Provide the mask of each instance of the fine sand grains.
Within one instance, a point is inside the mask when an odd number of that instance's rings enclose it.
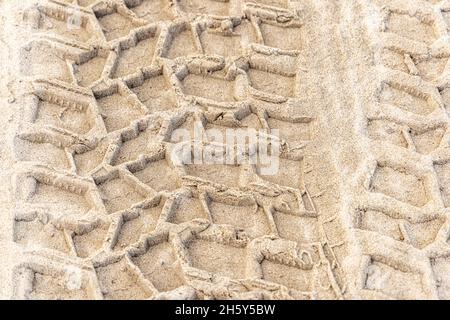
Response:
[[[447,66],[450,53],[448,40],[449,6],[437,1],[401,0],[324,1],[320,0],[26,0],[0,4],[0,40],[7,45],[0,53],[6,68],[0,75],[0,102],[5,105],[0,134],[6,143],[0,147],[0,262],[0,297],[24,299],[450,299],[449,250],[450,161],[449,138],[450,87]],[[236,155],[238,140],[222,140],[229,133],[257,133],[257,137],[272,138],[268,158],[251,162],[256,146],[250,136],[244,139],[244,152]],[[220,154],[234,161],[205,163],[206,156],[217,159]],[[180,139],[191,144],[180,152]],[[188,161],[198,156],[199,146],[203,161]]]

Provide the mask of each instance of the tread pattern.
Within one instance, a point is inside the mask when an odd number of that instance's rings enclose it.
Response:
[[[372,20],[366,24],[369,40],[373,49],[374,65],[369,72],[373,82],[365,94],[371,102],[364,109],[367,131],[368,157],[361,169],[357,183],[354,187],[359,196],[354,199],[353,223],[357,242],[362,254],[357,260],[360,266],[355,266],[357,277],[355,288],[365,299],[449,299],[449,288],[448,275],[445,270],[450,266],[448,256],[448,181],[449,173],[447,164],[450,160],[448,151],[449,131],[448,103],[445,99],[447,68],[450,55],[448,48],[448,23],[446,19],[449,4],[445,1],[364,1],[366,9],[372,13]]]
[[[20,165],[15,179],[17,200],[14,227],[14,241],[31,253],[15,271],[15,298],[65,298],[100,299],[235,298],[308,299],[341,298],[344,291],[337,261],[311,195],[305,181],[312,170],[307,156],[318,142],[315,125],[317,114],[299,106],[303,97],[298,83],[303,7],[293,1],[170,1],[166,0],[70,1],[48,0],[28,8],[22,17],[32,32],[32,39],[23,47],[24,73],[31,83],[15,141],[15,152]],[[192,128],[199,120],[203,125],[199,130],[234,128],[280,129],[282,142],[280,173],[274,176],[262,176],[257,165],[173,166],[171,134],[178,128]]]

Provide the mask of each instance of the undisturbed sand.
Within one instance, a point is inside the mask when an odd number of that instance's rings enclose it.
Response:
[[[449,123],[450,101],[449,44],[450,2],[431,0],[339,0],[109,0],[0,0],[0,102],[3,106],[0,121],[0,249],[0,298],[35,299],[450,299],[450,146]],[[280,144],[279,171],[267,176],[261,163],[220,164],[176,163],[174,133],[179,129],[204,133],[206,149],[216,145],[213,130],[254,128],[266,136],[279,131]]]

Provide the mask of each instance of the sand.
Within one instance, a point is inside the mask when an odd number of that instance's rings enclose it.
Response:
[[[322,0],[40,0],[0,1],[0,101],[2,105],[0,137],[0,299],[450,299],[450,210],[450,87],[448,78],[450,5],[447,1],[397,0],[326,1]],[[221,133],[255,129],[260,137],[273,137],[270,163],[240,161],[217,140]],[[235,162],[189,162],[200,144],[211,158],[223,152]],[[176,151],[181,131],[193,141],[182,158]],[[253,153],[250,140],[242,156],[248,161]],[[276,163],[277,171],[267,174],[265,165]]]

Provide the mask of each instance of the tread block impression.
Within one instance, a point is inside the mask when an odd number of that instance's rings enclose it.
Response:
[[[119,300],[123,299],[142,300],[150,297],[152,293],[146,286],[133,268],[132,264],[126,258],[122,258],[119,260],[102,264],[96,267],[96,272],[100,287],[104,298],[108,300]]]
[[[170,3],[166,0],[125,0],[126,5],[138,18],[143,19],[149,22],[169,21],[174,19],[174,14],[169,10]]]
[[[159,292],[169,291],[174,290],[186,284],[181,271],[181,267],[178,262],[174,251],[170,243],[166,241],[167,242],[152,243],[147,245],[149,246],[144,253],[132,257],[132,261],[141,271],[146,279],[150,281]]]
[[[307,292],[312,291],[313,280],[314,276],[313,275],[314,271],[312,269],[308,270],[305,270],[291,266],[282,264],[268,260],[264,260],[261,264],[262,271],[263,275],[263,279],[272,282],[276,283],[301,292]]]
[[[397,266],[374,259],[373,258],[368,266],[365,281],[365,289],[377,291],[382,293],[390,297],[400,299],[410,299],[421,296],[422,284],[422,275],[408,270],[402,270]]]
[[[64,232],[56,227],[51,221],[49,221],[47,216],[43,216],[39,217],[37,214],[28,214],[30,215],[16,216],[14,226],[14,238],[16,242],[29,248],[37,248],[42,247],[59,251],[67,254],[70,252],[70,248],[67,242]]]
[[[120,10],[124,8],[119,7],[115,4],[110,5],[105,3],[100,3],[99,5],[94,7],[94,12],[103,33],[107,41],[111,41],[128,35],[132,29],[139,27],[139,25],[128,15],[122,10]]]
[[[160,218],[163,208],[165,202],[161,199],[155,198],[150,202],[141,207],[128,212],[127,211],[123,213],[119,225],[117,238],[114,245],[114,250],[122,250],[131,245],[138,242],[141,237],[149,234],[154,231]]]
[[[159,34],[157,27],[144,30],[137,34],[134,44],[129,41],[120,42],[118,56],[113,74],[113,78],[119,78],[138,71],[140,68],[148,66],[152,64],[152,63]]]
[[[384,85],[380,97],[380,102],[391,104],[401,109],[415,114],[422,115],[427,115],[433,112],[436,108],[436,106],[428,101],[427,102],[427,98],[415,91],[408,91],[399,87],[395,85]]]
[[[385,212],[373,210],[362,210],[358,213],[356,227],[361,229],[375,232],[392,238],[398,241],[413,245],[415,247],[422,249],[436,240],[437,235],[443,224],[443,219],[433,219],[421,222],[411,222],[401,218],[394,218]],[[427,229],[427,233],[423,231]]]
[[[192,196],[181,196],[176,199],[173,209],[170,212],[168,218],[168,222],[176,224],[188,222],[194,219],[208,219],[208,214],[203,205],[200,199],[196,198]]]
[[[97,185],[107,212],[112,213],[131,208],[134,204],[138,204],[144,200],[146,195],[143,190],[137,190],[138,188],[129,178],[120,174],[116,170],[105,177],[100,178],[95,181]]]
[[[390,12],[386,25],[386,32],[391,32],[403,37],[413,40],[426,43],[426,44],[431,45],[437,38],[433,23],[422,21],[418,17],[400,13],[394,12]]]
[[[429,196],[427,192],[423,178],[414,175],[406,171],[405,169],[395,168],[388,166],[378,164],[377,168],[376,168],[371,181],[370,191],[383,194],[409,204],[420,207],[425,205],[429,200]],[[400,183],[403,188],[397,188]]]
[[[66,266],[60,269],[52,268],[46,268],[41,265],[33,265],[27,268],[23,268],[19,271],[17,276],[23,286],[22,290],[26,292],[25,296],[17,298],[25,299],[42,300],[54,299],[55,296],[62,300],[79,300],[94,299],[96,295],[91,279],[77,266]]]
[[[237,279],[245,278],[245,260],[246,252],[245,248],[228,245],[201,239],[192,239],[188,245],[187,252],[193,267],[226,277]]]
[[[119,85],[116,85],[104,91],[100,91],[95,94],[96,98],[107,132],[111,132],[125,128],[134,121],[144,116],[146,111],[139,103],[129,95],[128,89]]]

